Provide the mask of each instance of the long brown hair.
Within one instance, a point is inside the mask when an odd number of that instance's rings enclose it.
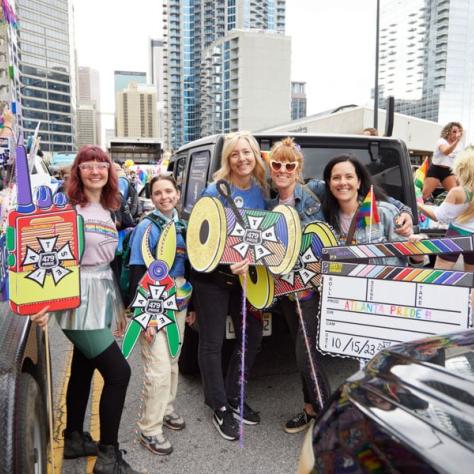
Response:
[[[111,210],[116,210],[120,208],[120,198],[117,173],[110,157],[100,147],[93,145],[85,145],[79,151],[71,167],[71,173],[68,181],[67,192],[69,200],[72,205],[84,205],[88,203],[87,197],[84,191],[84,187],[81,179],[79,165],[84,162],[93,161],[109,163],[108,176],[108,180],[101,192],[101,197],[100,202],[104,208]]]

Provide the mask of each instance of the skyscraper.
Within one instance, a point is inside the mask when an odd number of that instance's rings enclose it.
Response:
[[[78,84],[77,129],[77,144],[78,148],[87,144],[93,144],[100,145],[101,139],[100,102],[100,92],[99,75],[98,71],[89,67],[78,67]]]
[[[139,84],[146,84],[147,80],[146,73],[139,71],[114,71],[114,89],[115,95],[123,90],[128,88],[128,85],[132,82]]]
[[[17,14],[20,23],[19,34],[21,98],[24,132],[27,137],[32,134],[39,121],[41,121],[40,132],[42,149],[48,151],[74,151],[76,135],[75,127],[76,109],[75,98],[75,70],[73,50],[70,40],[73,36],[72,6],[69,0],[16,0]]]
[[[380,98],[395,95],[397,111],[442,123],[455,120],[462,122],[465,128],[474,131],[474,0],[412,0],[408,2],[401,0],[382,0],[380,40]]]
[[[150,138],[157,138],[157,121],[156,98],[156,90],[153,86],[149,86],[132,82],[129,84],[128,88],[117,93],[116,113],[117,119],[117,136],[139,138],[143,137]]]
[[[291,82],[291,119],[296,120],[300,118],[306,117],[307,109],[307,101],[306,94],[305,90],[306,82]]]
[[[163,138],[164,114],[165,102],[164,93],[164,76],[163,72],[164,64],[164,50],[165,44],[163,40],[159,39],[149,39],[149,83],[154,85],[156,88],[157,96],[157,100],[156,104],[157,108],[158,132],[158,137]]]
[[[175,149],[182,144],[198,138],[209,131],[218,130],[228,131],[235,129],[231,124],[230,96],[232,87],[234,94],[234,100],[244,92],[240,84],[230,80],[231,70],[223,70],[227,61],[229,67],[235,68],[237,57],[231,63],[229,58],[231,42],[226,42],[225,38],[233,30],[242,30],[233,43],[249,44],[243,39],[250,30],[266,31],[275,35],[284,35],[285,23],[285,0],[221,0],[166,0],[164,4],[163,17],[166,46],[165,61],[166,127],[165,133],[168,145]],[[290,87],[289,81],[285,97],[273,97],[276,101],[281,100],[286,102],[289,116],[290,99],[289,101]],[[262,35],[254,39],[261,44],[267,44],[267,38]],[[229,88],[228,93],[219,90],[219,83],[224,90],[227,80]],[[218,114],[225,116],[227,111],[229,127]],[[267,64],[265,57],[261,56],[260,63]],[[228,106],[226,110],[222,109],[226,101]]]

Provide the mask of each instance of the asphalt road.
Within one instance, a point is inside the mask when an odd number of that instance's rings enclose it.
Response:
[[[132,377],[128,392],[119,435],[120,446],[128,452],[126,458],[135,469],[142,469],[149,473],[176,473],[180,472],[203,473],[292,473],[296,470],[303,434],[290,435],[285,433],[282,428],[285,422],[300,410],[303,402],[300,383],[288,333],[280,332],[278,337],[265,338],[248,386],[248,400],[253,408],[260,411],[262,422],[256,426],[245,426],[244,447],[240,447],[238,442],[229,442],[220,437],[211,421],[212,411],[204,405],[201,385],[199,376],[181,376],[176,405],[177,410],[186,419],[187,428],[180,432],[165,430],[174,448],[174,452],[168,456],[157,456],[144,449],[136,440],[136,422],[140,408],[143,370],[137,348],[131,356]],[[64,390],[67,380],[67,368],[71,346],[58,327],[52,324],[50,332],[53,374],[55,417],[55,460],[56,472],[60,472],[60,464],[64,473],[78,473],[91,472],[94,460],[62,460],[61,433],[65,423]],[[359,368],[356,361],[327,356],[324,361],[333,388],[337,387],[344,379]],[[85,427],[98,437],[97,397],[100,392],[100,385],[95,387],[92,399],[92,415],[88,414]]]

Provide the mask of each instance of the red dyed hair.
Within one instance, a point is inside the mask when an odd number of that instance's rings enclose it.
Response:
[[[100,202],[104,208],[111,210],[116,210],[120,208],[120,197],[118,183],[118,177],[114,166],[108,154],[99,147],[94,145],[85,145],[79,151],[71,167],[71,172],[67,187],[67,193],[69,200],[72,205],[84,205],[89,202],[85,194],[80,174],[79,164],[92,161],[103,162],[108,162],[110,166],[108,170],[108,181],[102,190]]]

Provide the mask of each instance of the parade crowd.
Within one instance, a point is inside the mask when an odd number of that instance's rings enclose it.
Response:
[[[136,473],[125,460],[118,444],[118,432],[131,372],[115,337],[123,335],[127,322],[124,304],[129,305],[147,268],[142,251],[142,240],[148,237],[148,245],[153,255],[165,225],[173,221],[177,232],[174,262],[169,273],[175,282],[178,294],[182,294],[175,316],[182,342],[185,324],[197,324],[199,328],[198,357],[205,403],[209,408],[215,428],[225,440],[239,440],[239,422],[254,426],[260,422],[260,414],[251,407],[251,400],[241,400],[241,384],[248,380],[262,340],[262,314],[248,304],[245,313],[242,307],[242,287],[238,278],[249,271],[248,259],[229,265],[220,265],[210,273],[197,272],[189,266],[186,248],[186,223],[179,215],[180,190],[172,175],[158,174],[148,182],[154,210],[140,217],[133,178],[96,145],[81,148],[68,172],[62,189],[84,220],[85,250],[81,265],[81,306],[74,310],[49,314],[48,307],[30,318],[44,327],[53,316],[73,345],[73,357],[67,395],[67,424],[64,433],[64,458],[97,456],[94,473]],[[282,204],[295,208],[303,226],[314,221],[327,222],[334,230],[341,244],[362,244],[421,238],[413,233],[413,218],[410,208],[390,197],[374,183],[365,166],[352,154],[341,154],[332,158],[325,167],[322,180],[303,180],[304,157],[298,144],[290,136],[274,144],[268,156],[263,158],[258,143],[250,133],[241,131],[225,136],[220,167],[202,195],[218,198],[225,207],[228,203],[218,192],[216,181],[223,180],[229,182],[232,200],[241,208],[271,210]],[[164,429],[183,430],[186,425],[175,404],[178,387],[178,358],[170,355],[165,331],[150,327],[139,336],[144,375],[144,405],[138,423],[140,443],[154,454],[169,455],[173,449]],[[462,125],[453,121],[443,129],[424,183],[423,198],[427,201],[440,183],[449,193],[440,208],[419,202],[419,210],[430,218],[449,224],[447,235],[466,235],[474,232],[474,149],[461,150]],[[279,297],[276,302],[288,325],[301,378],[302,397],[300,411],[282,427],[287,433],[303,431],[322,409],[331,392],[321,355],[316,348],[319,300],[319,291],[314,289]],[[83,429],[93,373],[97,368],[104,380],[100,403],[100,440],[96,441]],[[380,221],[372,226],[363,228],[356,226],[356,215],[361,202],[373,188]],[[224,376],[222,365],[222,352],[227,314],[231,316],[237,339]],[[123,264],[120,260],[126,245],[129,249],[129,287],[125,293],[117,284]],[[374,259],[374,263],[393,265],[422,265],[425,259],[413,257],[402,259],[386,257]],[[451,269],[458,256],[441,255],[435,265],[440,268]],[[245,367],[241,378],[242,325],[246,322]],[[464,256],[465,270],[474,271],[474,253]]]

